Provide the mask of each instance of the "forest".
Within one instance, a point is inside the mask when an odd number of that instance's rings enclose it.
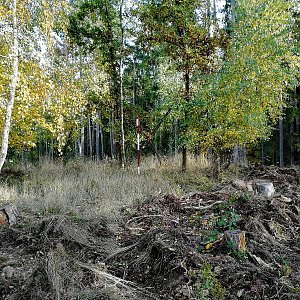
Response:
[[[0,0],[0,300],[300,300],[300,43],[300,1],[294,0]]]
[[[299,14],[297,1],[233,1],[201,0],[179,1],[125,1],[110,0],[70,1],[23,0],[19,1],[2,1],[0,8],[1,78],[1,104],[0,108],[2,133],[1,168],[7,158],[13,160],[36,160],[42,157],[71,159],[87,157],[95,160],[114,159],[124,166],[136,157],[136,119],[140,118],[141,126],[140,142],[143,155],[156,155],[159,159],[164,156],[181,156],[183,170],[187,169],[187,153],[198,156],[201,152],[217,160],[245,159],[246,151],[252,160],[280,166],[298,164],[300,157],[300,135],[298,72]]]

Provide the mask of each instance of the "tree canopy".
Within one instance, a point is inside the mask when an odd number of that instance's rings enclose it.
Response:
[[[249,0],[227,1],[222,10],[217,11],[218,1],[186,0],[140,0],[132,2],[124,0],[87,0],[65,1],[28,0],[16,1],[17,39],[14,40],[12,22],[13,18],[12,1],[2,2],[0,6],[0,115],[0,124],[2,128],[11,93],[13,68],[13,42],[18,41],[18,74],[10,130],[9,148],[16,153],[37,148],[41,156],[50,146],[52,154],[81,156],[86,155],[99,159],[107,156],[121,160],[123,164],[135,151],[135,119],[142,116],[144,151],[158,155],[182,152],[182,168],[187,168],[187,151],[225,150],[240,145],[252,145],[260,141],[269,139],[278,120],[284,118],[284,111],[291,105],[298,111],[297,91],[299,68],[299,27],[297,6],[293,0]],[[294,112],[293,117],[296,126],[291,132],[297,134],[298,114]],[[298,139],[292,137],[293,144]]]

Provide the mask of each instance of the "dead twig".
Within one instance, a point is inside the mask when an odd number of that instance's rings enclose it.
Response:
[[[139,244],[137,243],[132,244],[134,245],[130,245],[126,247],[123,247],[110,254],[109,256],[104,259],[104,261],[110,260],[112,258],[116,256],[126,252],[132,249]]]
[[[94,273],[109,284],[113,286],[117,286],[118,288],[122,288],[126,290],[131,292],[135,292],[143,295],[147,297],[152,299],[159,300],[156,296],[146,290],[139,287],[134,283],[130,281],[122,279],[111,274],[107,272],[102,268],[104,267],[94,265],[86,264],[79,261],[75,262],[81,267]]]
[[[225,202],[223,201],[217,201],[209,205],[205,206],[184,206],[184,209],[199,210],[205,210],[209,209],[218,204],[221,204]]]
[[[132,222],[136,220],[147,218],[151,218],[151,217],[153,218],[160,217],[164,218],[166,216],[159,214],[155,215],[148,215],[138,216],[131,219],[126,222],[126,226]]]

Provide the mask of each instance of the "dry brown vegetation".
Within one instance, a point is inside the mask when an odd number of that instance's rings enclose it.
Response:
[[[300,259],[299,237],[300,208],[299,172],[293,169],[280,170],[275,168],[249,167],[238,174],[245,179],[263,178],[273,181],[277,192],[271,199],[247,193],[231,184],[237,173],[232,171],[223,172],[217,182],[210,174],[210,165],[204,160],[191,160],[190,171],[184,174],[179,172],[180,164],[175,160],[163,160],[160,164],[150,157],[143,169],[143,174],[138,176],[133,165],[122,172],[114,163],[72,162],[65,164],[45,161],[37,166],[23,166],[17,171],[5,171],[1,178],[0,203],[13,202],[18,208],[20,216],[17,225],[0,227],[0,298],[4,300],[29,300],[51,299],[55,300],[138,299],[216,300],[227,299],[300,299],[299,271]],[[247,252],[236,251],[224,237],[224,232],[231,229],[243,230],[246,234]]]

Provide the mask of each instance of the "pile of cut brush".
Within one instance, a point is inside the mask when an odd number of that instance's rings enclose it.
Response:
[[[300,198],[299,173],[293,169],[272,169],[258,166],[245,171],[244,181],[238,180],[219,187],[210,193],[198,192],[180,198],[170,195],[156,197],[140,205],[134,215],[129,216],[123,230],[119,236],[120,243],[124,246],[123,251],[118,251],[108,259],[116,276],[124,276],[129,280],[136,282],[157,294],[158,299],[278,299],[300,299]],[[273,187],[272,193],[264,196],[255,188],[263,183]]]
[[[298,171],[293,169],[272,169],[258,166],[247,169],[242,179],[219,186],[210,192],[197,192],[181,197],[170,195],[156,196],[136,206],[133,214],[124,216],[124,223],[114,230],[106,219],[87,219],[70,216],[58,216],[41,217],[22,214],[16,225],[0,225],[0,298],[4,300],[77,299],[189,299],[221,300],[226,299],[300,299],[300,191]],[[266,195],[260,194],[258,187],[263,183],[271,187]]]

